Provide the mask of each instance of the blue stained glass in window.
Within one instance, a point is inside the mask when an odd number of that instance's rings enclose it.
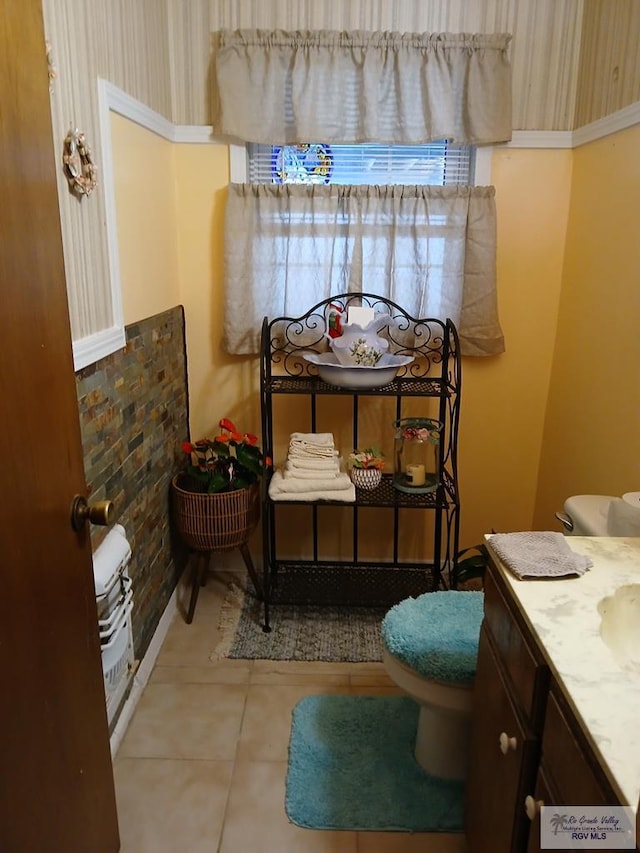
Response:
[[[272,175],[275,183],[326,184],[330,182],[331,175],[333,168],[333,154],[329,145],[322,143],[308,143],[295,145],[274,146],[272,150]]]

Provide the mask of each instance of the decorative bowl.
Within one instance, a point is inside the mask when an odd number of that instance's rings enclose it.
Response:
[[[381,470],[373,468],[366,469],[364,468],[352,468],[350,472],[350,477],[354,485],[359,488],[365,490],[374,490],[380,483],[382,478],[382,474]]]
[[[337,356],[333,353],[302,353],[304,359],[315,366],[321,379],[327,383],[339,387],[354,390],[362,390],[381,387],[392,382],[400,368],[414,361],[414,356],[397,356],[388,354],[382,355],[376,366],[345,365],[339,363]]]

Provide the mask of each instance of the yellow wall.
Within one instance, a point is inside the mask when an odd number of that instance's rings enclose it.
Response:
[[[115,113],[111,113],[111,128],[119,258],[124,318],[125,325],[147,318],[179,304],[179,280],[175,189],[174,146],[164,139]]]
[[[495,149],[492,174],[498,213],[498,281],[500,314],[508,349],[500,357],[464,360],[459,457],[461,496],[461,545],[470,546],[488,531],[557,527],[553,515],[567,495],[585,491],[617,494],[640,487],[639,419],[640,381],[640,335],[636,329],[640,315],[640,242],[636,235],[640,203],[639,127],[573,150]],[[214,433],[221,416],[231,417],[244,430],[260,432],[258,359],[228,356],[222,349],[222,290],[224,205],[229,176],[228,149],[221,145],[170,145],[116,116],[114,130],[121,260],[127,323],[182,302],[186,315],[192,438]],[[378,440],[390,451],[392,417],[381,404],[361,419],[369,441]],[[335,430],[342,447],[349,445],[348,413],[322,412],[319,428]],[[284,430],[307,427],[302,415],[294,415],[296,401],[287,401]],[[158,177],[152,194],[139,192],[137,180],[144,163],[144,174]],[[371,515],[370,536],[377,537],[377,520]],[[387,552],[383,535],[376,549],[381,557]]]
[[[501,318],[507,341],[507,353],[491,359],[465,359],[463,374],[460,461],[462,544],[471,545],[490,529],[509,530],[530,528],[533,515],[542,435],[556,329],[571,175],[571,151],[502,149],[494,153],[493,178],[497,193],[498,223],[498,269]],[[258,363],[256,358],[228,356],[222,349],[222,277],[224,200],[229,177],[227,149],[223,146],[183,145],[176,147],[177,212],[182,301],[186,312],[192,437],[213,433],[220,417],[229,416],[244,429],[260,432]],[[390,451],[392,415],[381,406],[362,425],[373,424],[369,440],[379,440]],[[336,409],[321,411],[319,428],[335,430],[341,447],[349,443],[346,421]],[[291,400],[288,405],[283,436],[295,428],[309,428],[301,419],[294,422]]]
[[[535,521],[540,526],[570,495],[585,493],[618,495],[640,488],[640,158],[640,125],[574,149],[574,170],[558,331],[543,441]]]
[[[492,529],[506,531],[529,529],[533,518],[541,442],[556,330],[571,179],[571,151],[511,149],[495,149],[492,167],[492,182],[495,186],[498,223],[498,287],[500,316],[506,340],[506,353],[486,359],[464,359],[463,369],[459,469],[461,496],[461,544],[468,547]]]
[[[177,145],[175,153],[176,165],[178,241],[181,282],[181,300],[185,308],[187,351],[189,370],[190,420],[192,439],[215,435],[219,419],[229,417],[241,431],[260,433],[259,380],[256,359],[226,355],[222,347],[222,304],[223,226],[226,191],[229,181],[229,155],[227,145]]]

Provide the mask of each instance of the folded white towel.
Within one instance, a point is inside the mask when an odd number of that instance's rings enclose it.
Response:
[[[591,559],[585,555],[573,552],[562,533],[549,531],[541,532],[526,531],[506,534],[494,534],[489,537],[489,543],[500,559],[518,579],[529,578],[561,577],[571,575],[582,575],[593,564]]]
[[[304,458],[331,458],[335,456],[337,452],[335,448],[327,447],[322,447],[314,445],[301,443],[297,444],[292,443],[289,447],[289,455],[293,457]]]
[[[283,476],[285,480],[293,478],[308,481],[317,481],[320,479],[335,479],[340,473],[340,469],[337,463],[332,463],[331,467],[327,468],[310,470],[302,468],[291,467],[288,461],[283,470]]]
[[[289,456],[286,463],[286,466],[288,470],[322,471],[332,471],[336,469],[340,470],[341,459],[336,450],[334,456],[330,458],[313,458]]]
[[[284,479],[282,471],[278,469],[274,473],[270,483],[270,495],[273,488],[274,492],[298,493],[302,493],[310,491],[338,491],[347,490],[352,485],[349,477],[346,473],[342,473],[337,476],[328,476],[322,475],[312,480],[302,479],[294,477]]]
[[[336,454],[333,435],[332,433],[292,433],[290,437],[289,450],[289,456],[301,458],[333,458]]]
[[[303,502],[326,501],[354,503],[356,495],[355,486],[349,480],[346,474],[348,484],[346,488],[325,490],[312,488],[313,482],[309,481],[308,491],[300,492],[295,492],[285,491],[281,489],[283,482],[282,476],[280,471],[275,471],[271,479],[269,486],[269,495],[272,500],[277,501],[290,501]]]
[[[306,444],[329,447],[334,448],[334,438],[332,433],[305,433],[295,432],[290,435],[290,443],[297,442],[303,442]]]

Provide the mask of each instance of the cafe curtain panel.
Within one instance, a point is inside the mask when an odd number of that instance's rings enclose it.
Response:
[[[416,318],[449,318],[457,325],[463,354],[481,356],[504,352],[504,343],[497,312],[496,283],[496,225],[493,187],[282,185],[232,184],[229,188],[225,225],[225,342],[228,353],[257,354],[263,317],[301,316],[316,302],[342,292],[367,292],[390,298]]]
[[[510,34],[433,34],[382,32],[223,30],[216,33],[213,68],[213,133],[246,141],[270,144],[317,142],[416,144],[445,138],[457,144],[489,144],[511,140],[511,69],[507,51]]]

